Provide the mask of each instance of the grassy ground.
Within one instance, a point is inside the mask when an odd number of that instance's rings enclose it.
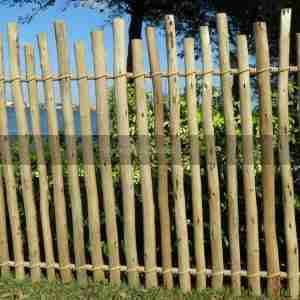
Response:
[[[200,291],[195,290],[189,294],[184,294],[178,289],[171,290],[159,289],[131,289],[126,286],[115,286],[104,283],[90,283],[85,287],[81,287],[75,282],[63,285],[61,282],[49,282],[44,280],[39,283],[32,284],[30,280],[18,281],[14,279],[0,279],[0,299],[26,299],[31,300],[40,299],[44,300],[49,299],[53,300],[64,299],[90,299],[88,300],[97,299],[112,299],[116,300],[131,299],[153,299],[160,300],[164,299],[169,300],[182,299],[186,300],[207,299],[255,299],[254,297],[244,296],[238,298],[231,295],[229,290],[221,291],[210,290]]]

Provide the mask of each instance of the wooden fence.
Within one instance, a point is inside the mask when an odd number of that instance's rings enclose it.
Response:
[[[54,25],[59,70],[57,76],[52,73],[46,33],[39,34],[37,39],[42,77],[36,76],[34,47],[27,43],[24,48],[26,71],[24,76],[21,69],[17,27],[15,23],[8,24],[8,35],[10,78],[4,74],[3,40],[0,36],[0,146],[2,166],[0,180],[0,264],[2,277],[12,273],[20,280],[29,273],[33,281],[39,281],[44,273],[50,281],[59,275],[65,283],[75,277],[83,285],[91,275],[96,282],[108,278],[115,284],[127,279],[130,286],[155,287],[162,284],[169,289],[178,284],[185,292],[194,287],[202,289],[208,287],[219,288],[230,285],[237,295],[243,287],[250,288],[256,296],[262,294],[265,281],[269,295],[277,295],[281,285],[287,285],[290,295],[295,298],[299,296],[299,262],[296,226],[294,185],[291,169],[288,136],[289,124],[288,101],[288,86],[289,72],[297,73],[300,66],[289,67],[291,10],[286,9],[281,12],[281,26],[279,46],[279,67],[271,67],[270,63],[266,23],[255,23],[256,68],[250,68],[246,35],[237,36],[237,69],[231,68],[229,36],[226,14],[217,14],[217,23],[220,70],[213,71],[212,47],[207,25],[200,27],[200,35],[202,71],[195,70],[194,38],[185,38],[184,43],[185,73],[178,71],[175,27],[173,15],[165,17],[168,72],[161,72],[155,29],[149,26],[146,31],[150,69],[150,74],[146,74],[144,68],[145,49],[141,40],[132,40],[133,74],[126,73],[125,21],[117,17],[113,22],[114,58],[114,75],[107,74],[103,31],[96,31],[91,34],[94,75],[87,74],[84,42],[77,42],[74,47],[77,75],[70,74],[69,55],[65,24],[57,21]],[[225,122],[226,148],[226,199],[228,205],[229,243],[229,261],[224,261],[220,181],[213,118],[213,76],[220,76]],[[272,73],[278,76],[279,155],[281,178],[284,219],[286,254],[287,261],[280,261],[276,229],[275,192],[271,82]],[[261,139],[263,220],[259,220],[256,188],[256,177],[253,154],[254,150],[250,76],[257,76]],[[130,132],[128,112],[127,82],[134,83],[136,99],[136,130],[140,161],[140,189],[142,211],[138,211],[129,141]],[[185,193],[180,136],[181,123],[179,77],[185,78],[191,165],[191,196]],[[116,192],[112,169],[111,121],[107,80],[113,80],[119,144],[121,188]],[[16,179],[12,145],[9,140],[5,85],[10,85],[17,120],[20,184]],[[74,123],[71,80],[78,83],[84,178],[84,188],[80,182],[78,172],[78,148]],[[158,166],[152,167],[149,137],[148,102],[144,80],[148,78],[152,80],[155,111],[155,131]],[[237,129],[232,88],[232,76],[238,76],[242,140],[242,181],[237,169]],[[50,158],[47,162],[41,125],[38,82],[43,85],[48,126]],[[66,157],[62,157],[60,135],[55,104],[53,84],[58,81],[62,100]],[[90,80],[95,82],[98,145],[94,144],[91,122]],[[171,153],[171,183],[169,181],[165,150],[165,121],[170,123]],[[240,243],[239,206],[240,198],[245,202],[246,243]],[[37,159],[38,193],[33,187],[30,136],[32,136]],[[208,188],[209,220],[203,218],[203,199],[202,168],[207,177]],[[200,162],[199,154],[203,146],[199,139],[198,112],[202,109],[205,153],[205,162]],[[143,215],[143,246],[136,238],[138,213]],[[193,238],[188,233],[186,199],[191,201]],[[29,130],[23,91],[26,84],[33,132]],[[163,77],[168,79],[169,104],[165,103],[166,98],[162,90]],[[201,105],[197,99],[196,78],[202,78]],[[267,270],[261,271],[260,254],[265,253]],[[116,216],[122,206],[123,223],[120,231]],[[259,227],[263,227],[265,241],[261,247]],[[100,149],[100,164],[95,159],[94,147]],[[165,105],[170,105],[170,119],[165,118]],[[209,237],[205,237],[204,222],[209,224]],[[171,216],[170,200],[174,204],[175,218]],[[246,263],[241,262],[241,253],[246,250]],[[172,256],[174,244],[177,248],[176,262]],[[157,173],[157,184],[152,183],[153,172]],[[115,200],[121,190],[122,204]],[[138,261],[143,250],[143,265]],[[20,212],[24,205],[25,221]],[[170,232],[175,225],[176,237]],[[104,225],[100,223],[103,213],[105,217]],[[238,189],[238,181],[243,183],[243,188]],[[209,240],[209,254],[205,244]],[[86,247],[87,239],[89,244],[88,256]],[[104,242],[108,253],[104,255]],[[288,265],[283,272],[281,265]],[[83,202],[82,189],[86,195]],[[125,259],[120,253],[123,248]],[[157,252],[161,257],[158,264]],[[96,174],[99,166],[100,177]],[[65,171],[63,161],[67,161]],[[70,201],[67,206],[67,193]]]

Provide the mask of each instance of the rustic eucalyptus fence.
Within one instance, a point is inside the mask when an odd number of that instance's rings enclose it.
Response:
[[[59,275],[65,283],[75,278],[84,285],[91,275],[96,282],[109,278],[115,285],[127,279],[130,286],[156,287],[162,284],[169,289],[178,284],[184,291],[190,291],[192,287],[203,289],[207,287],[220,288],[230,285],[237,295],[247,286],[258,296],[263,292],[263,282],[267,282],[268,294],[277,295],[282,282],[287,285],[290,295],[295,298],[299,296],[299,263],[293,182],[289,154],[288,131],[289,125],[288,102],[288,86],[289,72],[299,72],[300,66],[289,67],[291,10],[286,9],[281,12],[281,26],[279,46],[279,68],[270,66],[266,23],[255,23],[256,69],[250,68],[246,35],[237,36],[237,69],[232,69],[230,61],[230,47],[227,18],[225,14],[217,14],[217,21],[220,70],[214,72],[209,27],[200,27],[200,34],[202,71],[195,70],[194,38],[186,38],[184,42],[185,73],[178,71],[174,17],[170,15],[165,17],[168,72],[161,72],[155,29],[149,26],[146,31],[150,69],[150,74],[145,74],[143,41],[132,40],[133,73],[126,73],[125,21],[117,17],[113,22],[114,58],[114,75],[107,74],[103,31],[91,32],[94,75],[87,74],[84,42],[77,42],[74,47],[77,75],[70,74],[69,54],[65,24],[61,22],[54,23],[59,75],[52,74],[46,33],[38,34],[39,57],[42,75],[36,76],[34,47],[27,43],[24,48],[26,73],[24,77],[21,69],[17,27],[15,23],[8,24],[8,34],[10,77],[4,75],[3,41],[0,37],[0,145],[2,166],[0,180],[0,264],[2,277],[12,273],[20,280],[28,273],[34,282],[39,281],[43,274],[51,281]],[[230,261],[225,263],[223,256],[220,186],[213,118],[213,76],[220,76],[222,90],[226,135],[226,163]],[[280,262],[277,243],[276,226],[272,109],[271,102],[271,74],[278,75],[278,97],[280,160],[283,196],[285,238],[287,262]],[[179,77],[185,77],[188,112],[188,127],[190,136],[191,190],[193,234],[193,261],[190,253],[186,209],[186,199],[179,132],[181,127]],[[140,164],[143,230],[143,246],[136,239],[136,220],[137,214],[129,140],[130,135],[128,113],[127,80],[134,83],[136,98],[136,123]],[[116,214],[118,209],[111,162],[110,121],[107,80],[113,80],[116,103],[117,127],[119,143],[123,223],[121,241]],[[256,76],[258,82],[262,155],[263,221],[259,221],[258,214],[253,152],[252,101],[250,76]],[[233,104],[232,77],[238,76],[242,139],[243,177],[246,224],[246,244],[240,244],[238,177],[237,166],[237,128]],[[17,119],[21,183],[21,190],[17,186],[10,140],[8,135],[5,85],[10,85]],[[71,80],[78,83],[86,204],[82,201],[77,162],[78,158],[72,101]],[[71,227],[67,217],[66,191],[53,82],[59,82],[63,111],[66,152],[68,190],[71,208]],[[145,79],[152,79],[155,110],[155,131],[158,160],[157,171],[150,163],[147,101]],[[51,162],[46,161],[40,124],[39,82],[43,84],[47,117]],[[94,81],[95,86],[98,142],[101,179],[96,176],[95,148],[91,124],[91,107],[89,81]],[[201,167],[208,177],[210,252],[205,251],[205,242],[203,212],[203,188],[201,184]],[[31,135],[34,141],[38,172],[39,192],[34,194],[29,140]],[[168,166],[165,153],[165,121],[170,122],[172,181],[168,182]],[[200,166],[199,152],[200,146],[197,113],[202,108],[206,165]],[[260,261],[261,246],[258,228],[263,224],[267,270],[261,270]],[[163,77],[168,79],[170,119],[166,119],[164,112],[166,98],[162,90]],[[23,84],[27,86],[33,133],[29,131],[23,92]],[[201,107],[197,98],[196,77],[202,78]],[[26,223],[20,221],[20,196],[24,207]],[[246,248],[246,268],[242,268],[240,252]],[[169,201],[174,201],[175,223],[170,214]],[[105,214],[105,233],[101,232],[100,214]],[[107,243],[108,261],[103,258],[103,240]],[[154,170],[158,175],[158,186],[151,183]],[[177,262],[172,256],[173,244],[178,248]],[[87,260],[85,244],[88,239],[90,260]],[[87,215],[88,230],[83,230],[85,221],[82,215]],[[54,215],[50,213],[49,201],[54,203]],[[157,261],[157,248],[161,256],[161,267]],[[173,225],[176,229],[176,238],[170,234]],[[143,264],[139,263],[139,254],[143,250]],[[124,247],[125,259],[120,254],[120,246]],[[287,271],[281,271],[281,264],[287,264]],[[48,180],[49,171],[52,175],[53,183]],[[206,255],[211,256],[211,263],[207,263]],[[155,211],[159,211],[159,219],[155,218]],[[55,222],[55,233],[51,228]],[[232,280],[223,282],[224,277]]]

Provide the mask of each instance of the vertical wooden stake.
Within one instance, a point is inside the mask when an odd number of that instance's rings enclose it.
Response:
[[[83,153],[85,177],[85,182],[87,194],[88,206],[88,213],[91,249],[91,254],[93,265],[96,269],[103,266],[103,260],[101,248],[100,215],[99,217],[99,203],[97,186],[93,150],[92,130],[91,126],[90,105],[89,89],[85,64],[85,51],[83,42],[77,42],[75,45],[75,53],[77,73],[79,79],[78,81],[80,108],[81,134],[83,145]],[[104,275],[103,270],[99,269],[94,272],[94,278],[99,281],[104,279]]]
[[[177,64],[177,58],[176,41],[174,16],[170,15],[165,16],[166,32],[167,54],[168,59],[169,87],[169,96],[171,107],[171,129],[172,151],[172,176],[175,205],[176,230],[178,243],[178,260],[180,276],[180,286],[185,291],[190,291],[191,287],[190,275],[188,271],[190,265],[189,260],[188,237],[186,217],[186,210],[184,189],[183,170],[181,158],[181,143],[179,134],[180,124],[180,98],[178,85]]]
[[[294,196],[293,179],[291,169],[289,147],[289,129],[288,94],[289,66],[290,44],[291,11],[292,9],[282,9],[281,14],[280,41],[279,50],[279,67],[280,69],[278,85],[279,99],[278,97],[279,131],[279,151],[280,167],[282,183],[284,208],[285,230],[286,246],[288,269],[288,285],[290,297],[296,300],[299,296],[299,279],[297,275],[299,271],[299,260],[297,234],[295,214],[295,206],[296,200]]]
[[[297,75],[297,83],[298,87],[297,98],[297,103],[298,121],[298,127],[300,127],[300,87],[299,89],[300,85],[300,33],[298,33],[296,34],[297,52],[297,66],[298,70]]]
[[[7,115],[5,97],[5,89],[4,82],[0,80],[0,144],[1,158],[3,162],[3,175],[5,184],[6,198],[7,205],[8,209],[11,232],[13,239],[12,243],[13,247],[13,257],[16,264],[15,268],[16,276],[17,280],[22,280],[25,274],[24,269],[24,261],[23,246],[22,233],[20,225],[20,215],[19,215],[17,198],[16,189],[16,183],[14,175],[14,169],[11,156],[11,149],[8,134]],[[2,36],[0,33],[0,77],[3,78],[4,76],[4,66],[3,43]]]
[[[172,261],[171,230],[169,204],[168,181],[168,166],[165,155],[165,144],[164,121],[164,98],[162,94],[162,82],[160,74],[160,66],[158,49],[156,43],[156,35],[154,27],[148,27],[146,32],[148,49],[150,68],[153,75],[152,81],[155,105],[155,128],[156,146],[158,154],[158,193],[159,215],[160,221],[161,243],[163,274],[164,287],[169,288],[173,288],[173,279],[171,271],[172,265]]]
[[[107,92],[106,73],[104,39],[104,35],[102,31],[96,31],[91,33],[94,70],[95,75],[98,79],[95,80],[95,85],[97,113],[97,123],[99,139],[100,159],[100,164],[101,174],[104,205],[106,225],[106,231],[108,246],[110,269],[111,267],[110,278],[113,284],[120,284],[120,271],[119,267],[120,263],[118,234],[116,218],[116,204],[113,180],[111,159],[110,132],[110,123],[109,108]]]
[[[279,295],[280,287],[280,270],[278,252],[278,248],[276,232],[275,211],[274,163],[274,157],[272,141],[273,137],[272,112],[270,73],[269,50],[266,24],[263,22],[257,22],[255,25],[256,51],[258,76],[258,86],[260,102],[260,112],[262,152],[262,183],[263,193],[264,215],[264,228],[266,248],[268,275],[268,294],[271,296]]]
[[[53,265],[55,261],[54,256],[53,244],[50,220],[49,215],[49,197],[48,180],[46,163],[44,155],[42,132],[40,126],[41,122],[40,117],[40,109],[38,99],[37,83],[35,77],[35,61],[34,50],[31,45],[27,44],[24,48],[25,53],[26,71],[26,78],[28,81],[28,91],[32,121],[32,131],[36,149],[39,177],[39,183],[40,211],[43,235],[44,247],[46,262],[49,266]],[[49,267],[47,270],[47,276],[49,280],[55,280],[55,271],[53,267]]]
[[[156,287],[158,283],[157,281],[156,264],[156,248],[155,225],[155,216],[152,181],[151,164],[149,157],[149,149],[148,113],[147,102],[145,91],[144,75],[144,53],[142,41],[143,40],[135,39],[132,42],[132,52],[133,70],[135,78],[136,106],[137,127],[139,147],[139,155],[141,175],[141,186],[143,202],[144,237],[144,258],[146,277],[146,288]]]
[[[240,273],[241,269],[240,254],[239,231],[239,219],[238,198],[237,177],[236,144],[236,135],[233,104],[232,87],[232,80],[230,72],[231,68],[230,63],[228,23],[226,14],[222,13],[217,15],[217,23],[219,43],[221,80],[224,105],[224,112],[226,136],[226,153],[227,189],[227,193],[229,216],[228,220],[229,226],[230,252],[232,277],[231,275],[232,288],[235,295],[240,295],[241,291],[241,282]]]
[[[114,44],[114,76],[116,77],[115,82],[115,93],[117,108],[117,117],[118,129],[121,172],[123,199],[124,231],[126,261],[128,268],[128,277],[129,285],[133,287],[139,286],[139,276],[136,269],[138,264],[136,238],[135,205],[132,166],[130,156],[130,145],[129,126],[128,113],[127,90],[126,65],[125,52],[125,23],[123,19],[119,18],[115,18],[113,22]]]
[[[57,242],[59,263],[62,268],[60,271],[63,282],[68,282],[72,280],[71,270],[67,267],[70,263],[68,239],[68,232],[66,212],[66,207],[64,189],[63,175],[60,145],[59,142],[59,136],[57,120],[57,113],[55,103],[53,86],[52,75],[50,65],[47,38],[46,33],[40,33],[38,37],[39,54],[42,74],[44,81],[43,80],[45,98],[47,109],[48,130],[51,159],[51,164],[53,180],[55,217]]]
[[[254,295],[259,296],[261,295],[260,275],[259,276],[260,268],[259,238],[258,227],[258,212],[256,199],[255,174],[253,154],[254,150],[253,143],[253,126],[251,102],[251,93],[250,82],[249,67],[249,61],[247,41],[247,37],[244,35],[239,35],[237,41],[237,46],[239,77],[239,90],[241,113],[242,136],[243,156],[243,173],[244,191],[246,210],[247,244],[247,273],[249,276],[249,288],[253,291]]]
[[[9,52],[10,64],[10,68],[12,81],[11,85],[12,89],[12,94],[15,101],[15,106],[19,141],[20,145],[19,151],[20,161],[22,191],[25,209],[26,221],[26,228],[28,240],[29,255],[31,266],[31,277],[34,282],[40,280],[41,273],[39,263],[40,265],[40,253],[37,226],[37,215],[33,192],[32,179],[32,172],[30,158],[28,133],[29,134],[27,121],[21,86],[20,75],[20,68],[19,45],[17,27],[15,23],[8,23],[8,30]]]
[[[204,242],[204,226],[203,222],[202,191],[201,176],[200,155],[199,134],[197,118],[197,107],[196,84],[195,70],[194,39],[190,38],[186,38],[184,41],[185,67],[186,73],[186,90],[188,109],[188,120],[190,139],[191,146],[192,178],[192,192],[193,214],[194,243],[196,259],[197,279],[197,288],[206,288],[206,271]]]
[[[209,30],[207,26],[200,26],[200,34],[202,50],[203,70],[205,74],[203,77],[203,100],[202,104],[203,122],[206,145],[206,155],[208,179],[209,199],[210,230],[212,265],[213,274],[212,281],[212,288],[221,288],[223,285],[223,276],[224,268],[223,259],[222,236],[221,219],[220,194],[218,168],[216,154],[215,139],[213,123],[212,92],[212,60],[211,47],[209,35]]]
[[[10,269],[8,265],[4,265],[9,261],[9,249],[8,244],[7,225],[8,225],[6,221],[6,208],[4,192],[3,179],[3,166],[1,163],[0,169],[1,167],[0,176],[0,264],[2,264],[1,269],[1,275],[2,277],[6,277],[10,275]]]
[[[74,120],[72,104],[71,88],[70,84],[69,59],[65,25],[63,22],[57,21],[54,25],[57,50],[57,54],[60,78],[60,88],[61,100],[63,105],[64,127],[64,131],[66,138],[66,140],[68,163],[67,167],[68,171],[68,176],[70,188],[70,194],[72,206],[73,235],[74,241],[75,260],[77,268],[86,264],[85,256],[83,226],[82,208],[80,190],[78,176],[77,156],[76,145],[76,134],[74,124]],[[87,281],[87,277],[86,270],[82,269],[78,269],[77,273],[80,284],[85,284]]]

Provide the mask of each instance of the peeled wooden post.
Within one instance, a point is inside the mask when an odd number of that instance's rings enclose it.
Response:
[[[100,226],[99,205],[94,159],[93,146],[90,110],[90,103],[89,90],[85,62],[85,51],[83,42],[77,42],[75,45],[75,54],[78,79],[78,85],[79,91],[81,131],[83,151],[84,172],[88,206],[88,219],[90,236],[91,250],[91,254],[93,266],[95,268],[94,275],[95,280],[99,281],[104,279],[104,274],[102,269],[103,263]]]
[[[213,123],[212,94],[212,57],[209,30],[207,26],[200,26],[200,33],[202,52],[203,74],[203,98],[202,102],[203,122],[206,146],[206,152],[207,174],[208,178],[209,200],[210,230],[212,265],[213,278],[212,276],[212,288],[222,288],[223,284],[223,278],[224,268],[223,259],[222,236],[221,219],[220,194],[218,168],[216,154],[215,139]]]
[[[97,78],[95,81],[96,105],[97,121],[98,134],[99,138],[100,160],[100,167],[102,184],[104,208],[105,212],[105,222],[109,256],[110,274],[110,278],[112,283],[116,284],[120,283],[120,267],[119,246],[117,225],[116,218],[116,204],[114,188],[113,184],[110,143],[110,123],[109,108],[107,92],[106,73],[104,41],[104,35],[102,31],[96,31],[91,33],[94,68],[94,73]]]
[[[16,279],[20,280],[24,279],[25,274],[24,267],[24,263],[23,246],[22,235],[16,190],[16,184],[14,174],[14,167],[12,162],[11,153],[11,149],[8,135],[7,114],[5,96],[5,90],[4,81],[0,79],[0,144],[1,158],[3,162],[3,175],[5,183],[6,199],[10,199],[7,203],[11,233],[13,238],[12,242],[13,250],[13,257],[16,265],[15,266]],[[2,36],[0,32],[0,77],[3,78],[4,76],[4,66],[3,43]]]
[[[282,9],[281,14],[280,39],[279,52],[279,66],[280,70],[279,74],[278,89],[279,94],[278,101],[279,127],[279,153],[281,177],[282,182],[284,210],[286,247],[288,270],[288,282],[289,294],[293,299],[297,299],[299,296],[299,280],[298,276],[299,268],[299,260],[297,234],[295,214],[295,208],[296,200],[294,196],[293,179],[291,169],[289,147],[289,130],[288,91],[289,69],[290,41],[291,13],[291,9]]]
[[[41,33],[38,37],[38,41],[40,61],[43,80],[45,99],[47,110],[48,129],[51,161],[51,165],[53,180],[55,219],[57,243],[58,255],[61,275],[63,282],[67,282],[71,281],[72,277],[71,271],[69,267],[70,263],[68,239],[68,228],[66,214],[66,207],[64,191],[63,173],[62,166],[61,153],[59,141],[58,123],[57,118],[57,113],[55,104],[52,74],[50,66],[49,55],[48,50],[47,37],[45,33]]]
[[[19,48],[17,27],[15,23],[8,23],[8,32],[9,50],[10,66],[12,95],[15,101],[15,105],[18,133],[20,147],[19,151],[22,191],[24,203],[26,219],[26,227],[28,242],[29,255],[31,266],[31,277],[32,281],[39,281],[41,276],[40,263],[40,253],[37,226],[37,215],[33,192],[32,179],[32,174],[30,158],[28,133],[29,134],[27,121],[21,86],[20,75],[20,68],[19,64],[20,60],[19,55]]]
[[[2,277],[6,277],[10,275],[10,269],[7,263],[10,260],[9,257],[8,237],[7,232],[6,211],[6,210],[3,181],[3,167],[1,164],[0,179],[0,257],[1,271],[1,275]]]
[[[144,237],[144,258],[146,278],[146,288],[156,287],[158,283],[156,269],[156,247],[155,224],[155,210],[154,205],[152,181],[151,164],[149,156],[149,149],[148,113],[147,102],[145,91],[144,64],[144,53],[142,41],[143,40],[135,39],[132,42],[132,53],[133,69],[135,85],[136,99],[136,106],[137,128],[139,148],[139,154],[141,177],[141,186],[143,205]]]
[[[197,116],[197,102],[196,87],[195,68],[194,39],[190,38],[186,38],[184,42],[185,68],[186,72],[186,90],[188,109],[188,120],[190,139],[191,147],[192,191],[193,217],[194,241],[195,254],[196,258],[197,280],[197,288],[206,288],[206,271],[204,242],[204,232],[202,198],[201,170],[200,161],[200,155],[199,134]]]
[[[114,44],[114,65],[115,87],[115,91],[117,114],[117,120],[119,144],[121,174],[121,178],[123,198],[124,235],[126,261],[128,268],[128,279],[130,287],[135,287],[139,286],[139,276],[137,270],[138,263],[136,239],[135,204],[132,166],[130,156],[130,144],[128,112],[127,91],[126,65],[125,46],[125,24],[123,19],[119,18],[115,18],[113,22]]]
[[[298,88],[297,97],[297,102],[298,120],[298,127],[300,127],[300,33],[297,33],[296,36],[297,54],[297,66],[298,70],[297,75],[297,84]]]
[[[171,230],[169,204],[168,181],[168,167],[165,155],[165,144],[164,121],[164,98],[162,94],[162,82],[160,72],[160,63],[158,49],[156,43],[155,27],[148,27],[146,32],[148,49],[150,67],[152,75],[152,81],[154,98],[155,112],[155,130],[156,146],[158,154],[158,193],[159,215],[160,222],[161,242],[162,263],[164,287],[169,288],[173,288],[173,279],[171,271],[172,265],[172,261]]]
[[[235,127],[233,103],[232,88],[232,84],[230,60],[229,38],[227,16],[223,13],[217,14],[217,22],[219,45],[219,55],[221,78],[223,101],[225,123],[226,139],[226,151],[227,193],[229,216],[228,214],[230,247],[231,267],[232,274],[231,279],[232,287],[234,294],[239,295],[241,292],[241,278],[240,274],[241,268],[239,234],[239,217],[238,198],[237,175],[236,146],[236,131]]]
[[[262,185],[263,193],[264,215],[264,230],[266,247],[266,251],[268,274],[268,295],[273,296],[278,295],[280,290],[280,271],[276,231],[275,212],[274,162],[274,157],[272,141],[273,137],[272,112],[270,73],[269,50],[268,44],[266,23],[262,22],[257,22],[255,25],[255,30],[256,48],[258,88],[259,91],[260,105],[262,156]]]
[[[57,21],[54,25],[57,50],[57,54],[60,80],[60,93],[63,106],[64,127],[64,131],[66,139],[67,155],[67,163],[68,177],[70,188],[70,195],[72,206],[73,235],[74,239],[74,243],[75,261],[78,268],[77,272],[78,278],[80,283],[85,284],[87,281],[87,275],[86,270],[79,268],[86,264],[84,243],[83,224],[82,207],[78,175],[76,144],[76,134],[74,124],[74,117],[73,113],[70,81],[69,58],[67,42],[65,25],[63,22]]]
[[[239,67],[239,91],[241,115],[242,136],[243,164],[243,173],[244,193],[246,210],[247,246],[247,272],[249,284],[249,288],[252,290],[254,295],[259,296],[261,295],[260,275],[260,255],[259,244],[258,221],[258,213],[256,196],[254,160],[253,155],[254,150],[253,143],[253,126],[251,102],[251,94],[248,50],[247,41],[247,37],[244,35],[239,35],[237,41],[238,69]]]
[[[186,215],[186,210],[184,188],[183,168],[181,158],[181,143],[179,134],[180,124],[180,99],[178,83],[177,66],[177,55],[175,29],[174,16],[168,14],[165,18],[168,67],[169,79],[168,77],[170,106],[171,112],[171,130],[172,152],[172,176],[174,196],[175,206],[176,229],[178,249],[178,262],[180,275],[179,276],[181,288],[185,291],[190,291],[191,287],[190,275],[188,270],[190,266],[189,260],[188,237]]]
[[[55,280],[55,271],[53,265],[55,261],[54,256],[53,244],[49,211],[49,194],[47,170],[44,154],[42,133],[40,126],[41,122],[40,117],[40,109],[38,101],[38,95],[35,68],[35,61],[34,50],[31,45],[27,44],[24,48],[25,53],[26,71],[26,78],[28,81],[28,91],[32,121],[32,132],[36,148],[39,177],[39,183],[40,211],[42,226],[44,249],[46,262],[49,266],[47,269],[47,276],[49,280]]]

